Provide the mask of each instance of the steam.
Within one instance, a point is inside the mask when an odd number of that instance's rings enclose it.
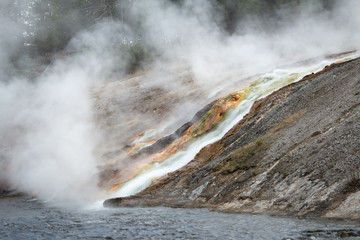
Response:
[[[54,200],[64,202],[77,202],[93,200],[101,197],[101,192],[98,188],[98,172],[96,156],[94,151],[98,141],[98,136],[93,117],[91,90],[112,68],[111,61],[107,61],[106,47],[111,45],[111,41],[102,38],[113,24],[109,23],[106,28],[99,24],[99,29],[94,29],[90,38],[85,32],[74,39],[70,49],[78,51],[65,59],[60,59],[48,67],[44,73],[35,79],[28,79],[18,74],[13,74],[9,79],[3,78],[0,83],[0,132],[2,137],[0,141],[1,153],[1,165],[0,180],[8,184],[13,188],[23,191],[45,200]],[[9,65],[4,57],[2,68],[6,69]],[[7,52],[9,57],[12,52]],[[86,47],[86,51],[81,50]]]
[[[221,76],[228,72],[232,72],[236,69],[241,69],[244,74],[249,75],[264,72],[275,67],[284,62],[300,60],[337,52],[359,48],[359,35],[356,29],[360,20],[356,11],[360,5],[359,1],[337,1],[333,11],[325,11],[314,1],[310,4],[303,4],[295,11],[290,11],[283,9],[279,9],[279,21],[274,20],[270,26],[262,26],[258,20],[253,19],[240,23],[238,31],[231,35],[225,34],[216,24],[219,18],[211,5],[211,1],[201,1],[185,1],[183,9],[179,10],[173,5],[167,6],[158,1],[138,1],[136,12],[147,19],[145,27],[146,34],[155,48],[159,50],[166,59],[175,60],[181,59],[189,63],[196,80],[201,84],[219,85],[223,80]],[[170,38],[178,36],[180,43],[170,48],[163,48],[163,44],[159,41],[158,36],[165,36]]]
[[[337,1],[333,10],[325,10],[315,3],[302,5],[295,11],[279,9],[278,18],[265,28],[257,19],[249,19],[240,23],[236,32],[230,35],[220,28],[221,14],[212,1],[186,1],[180,7],[165,1],[136,0],[126,11],[130,18],[142,22],[137,30],[121,21],[105,20],[77,34],[66,49],[67,55],[64,59],[58,59],[40,75],[33,79],[23,76],[13,65],[12,59],[18,50],[20,35],[24,33],[25,26],[1,15],[0,65],[0,181],[5,182],[12,187],[47,200],[87,200],[101,197],[103,193],[98,188],[98,170],[102,160],[98,153],[99,146],[117,145],[118,149],[122,149],[127,141],[145,128],[175,121],[185,122],[190,119],[196,111],[212,98],[219,97],[216,93],[220,88],[223,92],[236,90],[243,78],[271,70],[277,66],[328,54],[357,49],[360,43],[359,16],[360,2],[355,0]],[[149,71],[127,81],[119,67],[124,65],[125,56],[113,49],[119,43],[136,41],[139,37],[154,51],[156,58]],[[177,100],[161,114],[155,114],[135,106],[148,106],[154,100],[144,100],[137,96],[150,92],[154,89],[161,89]],[[33,64],[37,60],[25,55],[18,61]],[[1,1],[0,8],[8,5],[9,1]],[[184,79],[191,81],[190,85],[184,84]]]
[[[68,68],[70,63],[60,63],[33,83],[25,79],[12,79],[10,83],[1,83],[1,132],[2,138],[1,143],[4,165],[1,175],[6,177],[13,187],[47,200],[55,199],[62,200],[82,198],[86,198],[96,193],[96,162],[93,155],[93,149],[96,144],[92,119],[91,103],[89,93],[91,81],[89,77],[90,69],[84,68],[77,64],[71,63],[72,68]]]

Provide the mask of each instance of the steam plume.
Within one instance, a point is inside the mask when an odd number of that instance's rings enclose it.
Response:
[[[130,20],[141,21],[138,30],[121,21],[105,20],[77,34],[67,48],[68,54],[65,59],[58,59],[43,73],[32,80],[20,73],[14,64],[21,66],[36,63],[36,57],[22,56],[15,64],[12,60],[14,55],[18,54],[20,37],[26,30],[25,26],[4,15],[0,16],[0,30],[2,34],[0,41],[0,179],[15,188],[38,196],[44,199],[72,199],[79,200],[99,194],[97,179],[99,156],[94,153],[99,143],[109,141],[99,134],[99,124],[93,120],[98,113],[104,110],[104,105],[97,105],[92,89],[101,89],[112,84],[121,88],[113,90],[116,102],[109,107],[118,112],[112,120],[111,125],[118,125],[117,132],[111,141],[117,141],[124,145],[134,132],[141,129],[129,125],[129,119],[141,119],[139,125],[149,127],[172,119],[158,119],[159,115],[154,116],[141,110],[132,109],[132,100],[138,94],[158,88],[170,93],[175,91],[179,100],[169,112],[184,122],[192,118],[193,114],[211,98],[208,91],[221,87],[229,91],[234,90],[234,81],[256,74],[268,71],[279,65],[337,52],[358,49],[360,41],[359,16],[360,2],[355,0],[337,1],[333,9],[325,10],[315,3],[302,5],[294,11],[279,8],[278,17],[266,30],[257,19],[249,19],[240,23],[238,29],[232,34],[227,33],[220,27],[221,15],[214,2],[202,0],[196,1],[186,1],[180,6],[164,1],[136,0],[126,10]],[[127,59],[119,52],[113,51],[115,45],[125,41],[136,41],[140,37],[153,51],[156,57],[148,73],[141,75],[136,83],[136,91],[119,81],[124,75],[118,68]],[[183,96],[188,96],[189,87],[184,86],[184,77],[192,80],[200,92],[205,94],[205,98],[187,101]],[[1,1],[0,8],[9,7],[10,1]]]

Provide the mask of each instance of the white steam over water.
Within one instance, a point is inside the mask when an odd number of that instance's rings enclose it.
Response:
[[[12,57],[17,50],[19,42],[18,36],[24,32],[23,25],[16,23],[1,13],[0,21],[0,183],[4,182],[15,188],[37,196],[45,200],[64,200],[77,201],[99,199],[104,195],[98,188],[98,157],[95,153],[96,146],[103,141],[94,119],[94,99],[91,90],[99,84],[104,84],[109,79],[120,79],[123,74],[116,71],[119,63],[125,60],[113,50],[113,44],[128,39],[137,39],[136,31],[121,22],[113,21],[104,21],[78,34],[67,48],[70,53],[65,59],[59,59],[42,74],[34,79],[27,79],[11,66]],[[280,17],[273,29],[264,31],[256,20],[252,19],[239,25],[239,30],[231,35],[227,34],[215,23],[219,16],[208,0],[186,1],[182,8],[154,0],[137,0],[127,12],[135,19],[143,19],[141,35],[156,53],[158,57],[152,67],[152,74],[156,76],[138,84],[139,91],[155,86],[165,88],[169,91],[178,89],[183,84],[177,77],[169,78],[162,74],[163,69],[170,64],[184,64],[190,68],[191,75],[196,84],[206,90],[222,87],[231,91],[233,82],[228,79],[241,78],[270,71],[278,66],[310,58],[348,50],[359,49],[360,39],[360,16],[357,12],[360,8],[360,1],[354,0],[336,1],[336,8],[331,11],[321,11],[316,4],[302,6],[300,11],[291,13],[279,10]],[[125,89],[122,95],[118,96],[117,104],[126,108],[126,104],[132,96]],[[184,121],[192,118],[193,114],[203,106],[191,105],[184,100],[189,116],[184,117]],[[176,166],[169,167],[170,172],[187,163],[204,144],[191,153],[178,153],[188,155],[186,161]],[[183,116],[181,104],[173,114]],[[119,114],[134,116],[138,114],[129,110]],[[20,60],[28,63],[36,60],[25,56]],[[0,8],[12,1],[1,0]],[[142,121],[151,121],[143,116]],[[117,130],[126,133],[126,128]],[[166,119],[159,119],[151,125]],[[25,0],[17,2],[31,2]]]
[[[96,181],[97,175],[96,162],[92,152],[95,145],[95,134],[92,118],[91,102],[89,94],[90,82],[88,73],[89,69],[75,68],[68,69],[63,66],[58,66],[56,70],[51,70],[36,83],[31,83],[25,80],[15,79],[9,83],[3,83],[0,88],[1,102],[0,114],[1,118],[1,132],[3,137],[1,141],[3,162],[1,175],[6,177],[10,182],[12,186],[20,190],[25,191],[45,199],[76,199],[85,193],[94,194],[96,189]]]

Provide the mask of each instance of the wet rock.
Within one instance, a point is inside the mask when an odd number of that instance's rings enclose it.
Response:
[[[330,65],[320,72],[306,76],[300,81],[289,85],[254,103],[251,111],[220,140],[203,148],[187,166],[155,181],[152,185],[135,196],[124,198],[120,201],[112,200],[118,205],[139,205],[150,206],[161,205],[181,207],[207,207],[214,210],[233,212],[265,213],[283,215],[337,217],[358,219],[360,215],[358,196],[360,192],[359,184],[360,152],[360,96],[357,92],[360,88],[360,58],[347,62]],[[344,237],[343,233],[338,234]]]

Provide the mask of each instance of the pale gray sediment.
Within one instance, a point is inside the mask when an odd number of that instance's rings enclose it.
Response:
[[[360,175],[359,171],[360,167],[360,58],[348,62],[336,64],[327,67],[321,72],[304,77],[301,81],[288,85],[268,96],[255,102],[249,113],[220,140],[202,149],[188,165],[156,181],[149,187],[135,196],[104,201],[106,206],[125,206],[138,205],[147,206],[206,207],[216,210],[234,212],[265,213],[281,215],[327,217],[359,219],[360,213]]]

